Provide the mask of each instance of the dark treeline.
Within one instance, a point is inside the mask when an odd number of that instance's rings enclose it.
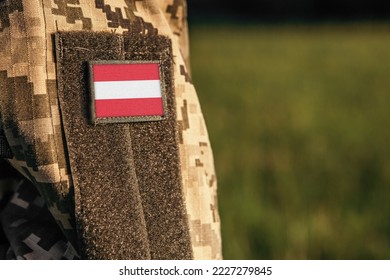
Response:
[[[250,1],[208,0],[188,0],[190,20],[216,20],[227,19],[266,21],[305,20],[355,20],[390,19],[390,0],[254,0]]]

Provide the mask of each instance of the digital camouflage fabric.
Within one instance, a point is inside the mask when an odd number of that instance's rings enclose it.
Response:
[[[131,0],[0,0],[0,157],[0,209],[1,213],[0,258],[12,259],[221,259],[220,226],[216,190],[217,186],[210,143],[198,99],[189,74],[188,39],[186,20],[186,2],[182,0],[151,1]],[[167,103],[166,117],[161,121],[124,123],[92,124],[89,118],[89,88],[88,61],[159,61],[163,76],[162,81]],[[9,163],[17,170],[17,174],[9,169]]]

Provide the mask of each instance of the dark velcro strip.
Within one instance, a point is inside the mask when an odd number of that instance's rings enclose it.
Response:
[[[95,33],[73,32],[71,33],[59,33],[56,37],[59,92],[60,106],[67,144],[72,176],[75,189],[76,221],[82,239],[80,246],[85,258],[92,259],[150,259],[149,245],[131,148],[130,128],[126,125],[93,126],[88,121],[88,90],[87,60],[103,60],[122,59],[123,37],[108,33]]]
[[[60,103],[76,197],[76,214],[83,239],[82,246],[88,258],[111,259],[192,259],[192,252],[188,224],[182,191],[174,95],[170,40],[162,36],[131,35],[124,37],[110,33],[65,32],[57,34],[57,57]],[[162,64],[168,111],[167,117],[163,121],[135,123],[91,125],[88,119],[88,78],[86,74],[87,62],[93,60],[117,60],[125,58],[131,60],[159,60]]]
[[[168,38],[161,36],[147,36],[132,34],[125,38],[125,59],[134,61],[159,60],[163,69],[165,89],[167,96],[167,116],[164,121],[131,124],[131,137],[134,159],[148,232],[152,259],[192,259],[192,250],[189,233],[189,229],[182,190],[178,144],[178,133],[174,92],[171,43]]]

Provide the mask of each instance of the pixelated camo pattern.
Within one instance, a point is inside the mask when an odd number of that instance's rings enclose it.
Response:
[[[66,236],[72,243],[76,244],[72,183],[66,159],[56,88],[56,76],[52,36],[57,31],[69,31],[84,30],[123,33],[133,32],[145,34],[159,34],[169,36],[172,40],[175,65],[175,89],[180,140],[180,154],[182,169],[182,179],[189,222],[193,251],[195,259],[221,259],[220,225],[216,193],[217,185],[210,144],[199,102],[188,71],[188,35],[186,21],[186,0],[1,0],[0,5],[0,108],[4,132],[13,153],[13,158],[8,161],[35,185],[46,200],[49,209]],[[33,243],[40,238],[32,235],[28,242]]]
[[[36,188],[28,181],[22,179],[14,180],[2,180],[0,183],[1,190],[0,195],[0,209],[2,210],[1,221],[2,229],[0,229],[0,259],[37,260],[52,260],[63,259],[72,260],[79,259],[78,253],[65,237],[53,218],[46,209],[45,201],[37,192]]]

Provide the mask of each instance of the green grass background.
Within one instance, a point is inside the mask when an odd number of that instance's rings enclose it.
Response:
[[[219,183],[219,204],[222,226],[224,259],[390,259],[390,41],[390,26],[385,24],[377,25],[351,24],[350,25],[282,26],[192,26],[191,31],[191,62],[193,79],[198,91],[213,147]]]

